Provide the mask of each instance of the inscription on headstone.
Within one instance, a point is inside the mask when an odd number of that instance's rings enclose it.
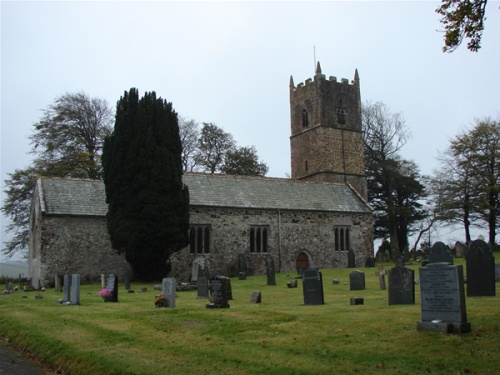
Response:
[[[72,274],[71,285],[71,294],[70,303],[73,305],[80,305],[80,275],[76,274]]]
[[[463,270],[463,266],[460,265],[456,266],[445,263],[434,263],[419,269],[420,280],[422,321],[417,323],[417,330],[429,330],[442,331],[450,333],[465,333],[471,330],[470,324],[467,320],[465,301]]]
[[[267,254],[265,260],[266,265],[267,281],[267,285],[276,285],[275,272],[274,258],[269,254]]]
[[[495,260],[487,244],[482,240],[475,240],[470,244],[470,248],[467,253],[466,260],[467,286],[467,297],[478,296],[496,296],[495,275]]]
[[[453,258],[450,250],[448,246],[443,243],[438,241],[438,242],[434,243],[430,250],[430,254],[428,260],[429,264],[436,263],[446,263],[453,264]]]
[[[388,280],[389,287],[388,288],[389,301],[389,305],[415,304],[415,297],[414,274],[414,270],[404,267],[395,267],[390,270]]]
[[[203,276],[198,277],[197,286],[197,298],[200,299],[204,299],[209,298],[208,285],[208,281],[207,277]]]
[[[163,307],[170,308],[175,308],[176,306],[176,279],[174,278],[164,278],[162,281],[162,294],[166,301]]]
[[[105,288],[111,291],[110,295],[105,297],[103,301],[110,302],[118,302],[118,276],[115,274],[109,274],[106,279]]]
[[[365,273],[358,270],[355,271],[354,271],[349,274],[350,280],[350,290],[364,290],[365,288]]]
[[[303,287],[304,305],[317,305],[324,304],[324,295],[323,290],[322,275],[320,271],[316,269],[308,269],[304,270],[302,278],[303,278]]]
[[[229,290],[230,288],[229,283],[229,279],[224,277],[216,276],[210,280],[210,301],[212,302],[206,305],[207,308],[228,308],[231,306],[228,304],[229,296]]]

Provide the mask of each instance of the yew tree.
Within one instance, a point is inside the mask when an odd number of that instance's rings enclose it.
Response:
[[[156,96],[155,92],[148,92],[140,99],[138,89],[132,88],[121,97],[117,104],[115,126],[113,134],[106,138],[103,154],[104,178],[108,207],[107,222],[112,245],[120,253],[124,253],[133,270],[135,279],[146,281],[161,280],[169,271],[169,256],[188,245],[189,215],[189,197],[188,188],[182,183],[182,163],[181,156],[182,148],[179,132],[178,116],[168,101]]]

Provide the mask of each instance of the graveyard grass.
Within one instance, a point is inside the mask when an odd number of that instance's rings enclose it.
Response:
[[[20,292],[0,296],[0,335],[36,356],[45,364],[66,374],[334,374],[498,374],[500,370],[500,297],[466,297],[467,314],[472,326],[472,334],[456,335],[433,332],[417,332],[416,324],[421,318],[419,288],[416,284],[416,305],[388,305],[388,290],[380,290],[376,268],[359,268],[366,274],[366,290],[350,292],[348,282],[350,269],[322,269],[325,305],[304,306],[301,280],[296,288],[287,288],[286,283],[294,278],[294,273],[276,273],[277,286],[266,286],[266,275],[249,277],[245,280],[231,279],[233,296],[228,309],[206,309],[207,299],[196,299],[196,291],[177,292],[176,309],[154,308],[154,297],[161,293],[149,285],[131,283],[135,291],[147,286],[148,292],[125,293],[123,283],[119,284],[119,303],[105,303],[97,294],[101,288],[99,284],[81,285],[81,305],[65,306],[54,302],[63,296],[52,289],[43,292],[43,299],[34,299],[36,292]],[[250,304],[250,296],[255,289],[262,291],[262,304]],[[364,305],[350,305],[350,297],[364,297]],[[418,279],[418,264],[407,265],[414,270]],[[340,279],[340,284],[332,286],[332,279]],[[386,263],[385,268],[390,269],[393,265]]]

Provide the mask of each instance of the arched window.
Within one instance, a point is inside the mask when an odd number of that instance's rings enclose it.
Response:
[[[190,254],[201,254],[210,252],[210,245],[211,229],[210,225],[192,225],[189,232],[190,244]]]
[[[333,228],[334,236],[334,250],[337,251],[346,251],[350,250],[350,227],[346,226],[337,226]]]
[[[250,229],[250,252],[268,252],[268,226],[252,226]]]
[[[303,109],[302,112],[302,124],[304,128],[307,127],[308,127],[309,123],[308,117],[308,113],[306,109]]]

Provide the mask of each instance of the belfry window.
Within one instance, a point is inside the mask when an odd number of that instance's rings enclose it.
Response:
[[[348,251],[350,248],[350,228],[347,226],[336,226],[338,227],[334,227],[334,247],[335,251]]]
[[[302,124],[305,129],[306,126],[307,128],[309,124],[308,113],[306,109],[303,109],[302,112]]]
[[[250,252],[255,253],[264,252],[268,252],[268,226],[252,226],[250,229]]]
[[[201,254],[210,252],[210,245],[211,229],[209,225],[192,225],[190,228],[190,254]]]

